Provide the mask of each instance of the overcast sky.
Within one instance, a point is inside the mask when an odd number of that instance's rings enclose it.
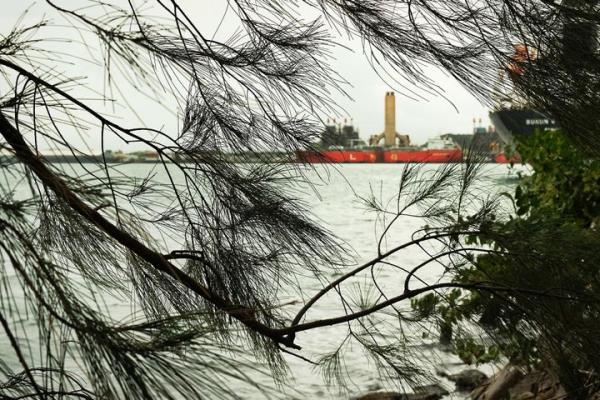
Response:
[[[440,96],[430,95],[425,99],[415,100],[404,96],[401,90],[396,90],[397,120],[397,131],[403,134],[409,134],[413,143],[422,144],[430,137],[448,132],[461,133],[468,133],[472,131],[474,117],[483,119],[483,124],[488,126],[487,108],[480,103],[456,82],[439,71],[432,69],[428,72],[437,81],[446,96],[452,103]],[[353,118],[362,138],[367,139],[370,135],[381,133],[383,129],[383,105],[385,92],[395,89],[384,82],[371,67],[364,56],[359,40],[339,39],[351,49],[337,48],[330,63],[350,84],[346,89],[351,98],[340,95],[333,96],[339,106],[347,111],[347,115],[338,115],[337,118]],[[21,0],[2,0],[2,10],[0,14],[0,34],[6,35],[19,16],[29,7],[30,11],[25,21],[34,21],[43,17],[60,24],[65,24],[65,20],[41,1],[34,3]],[[226,7],[226,0],[187,0],[181,2],[201,29],[209,34],[214,33]],[[175,127],[175,116],[168,112],[169,107],[175,107],[165,100],[165,108],[156,107],[137,94],[133,94],[127,99],[131,104],[142,105],[143,112],[140,116],[148,125],[170,127]],[[57,66],[70,74],[84,77],[88,82],[102,92],[103,78],[102,70],[83,62],[71,62],[64,65],[59,62]],[[84,49],[71,43],[52,43],[53,48],[59,49],[72,56],[79,57],[87,57]],[[235,19],[230,11],[217,33],[217,37],[226,35],[235,28]],[[66,28],[51,28],[42,32],[49,37],[56,37],[73,35],[73,31]],[[76,8],[89,3],[84,0],[55,0],[56,3],[68,8]],[[115,149],[124,146],[114,138],[105,146]],[[98,148],[98,141],[92,140],[89,145],[94,150]],[[128,3],[124,0],[114,0],[114,4],[123,1],[123,7]]]

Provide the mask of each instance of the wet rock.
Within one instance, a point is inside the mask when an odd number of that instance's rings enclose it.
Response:
[[[493,376],[484,384],[473,390],[470,395],[473,400],[498,400],[506,398],[509,394],[509,390],[519,382],[524,376],[521,370],[514,366],[509,364]]]
[[[460,372],[456,374],[446,374],[446,378],[455,383],[457,390],[462,391],[471,391],[482,384],[487,380],[487,376],[482,372],[478,370],[474,369],[468,369]]]
[[[439,333],[440,331],[439,341],[440,345],[445,346],[449,346],[452,344],[453,330],[452,324],[443,322],[439,322]]]
[[[502,400],[506,399],[515,400],[556,400],[569,398],[564,388],[554,372],[546,370],[537,370],[531,371],[525,374],[514,366],[508,365],[483,384],[471,392],[471,398],[474,400]],[[600,400],[600,396],[591,396],[589,400]]]
[[[511,399],[518,400],[530,400],[535,398],[535,396],[532,392],[528,391],[525,391],[520,393],[513,398],[512,396]]]
[[[445,388],[438,384],[433,384],[417,387],[415,387],[413,394],[407,394],[406,400],[437,400],[444,396],[450,394]]]
[[[527,374],[515,385],[509,390],[510,398],[513,399],[527,400],[528,393],[532,394],[532,399],[539,400],[544,400],[558,398],[564,393],[564,390],[560,384],[558,378],[553,374],[543,370],[541,371],[534,371]]]
[[[370,392],[374,392],[382,389],[381,385],[377,383],[372,383],[367,386],[367,390]]]
[[[435,372],[437,376],[444,377],[446,377],[450,374],[444,370],[440,368],[436,368]]]
[[[444,396],[449,394],[449,392],[441,386],[437,384],[429,385],[414,388],[414,393],[386,392],[377,392],[369,393],[354,399],[355,400],[439,400]]]
[[[399,393],[395,392],[374,392],[358,397],[354,398],[354,400],[403,400],[404,398],[404,394]]]

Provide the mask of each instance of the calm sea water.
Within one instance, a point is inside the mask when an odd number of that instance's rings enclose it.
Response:
[[[381,199],[391,199],[397,191],[402,165],[375,164],[371,165],[348,165],[326,166],[319,165],[305,171],[305,175],[314,185],[303,185],[294,192],[320,222],[353,250],[354,263],[360,263],[370,260],[377,255],[377,243],[382,230],[381,220],[374,213],[367,211],[364,202],[360,198],[374,196]],[[308,362],[286,355],[289,364],[290,378],[289,384],[279,389],[282,394],[280,398],[307,398],[344,399],[386,386],[380,378],[375,367],[358,348],[345,352],[345,361],[349,378],[345,393],[340,394],[335,388],[328,387],[319,371]],[[298,335],[296,342],[303,347],[302,356],[312,359],[337,347],[347,331],[347,327],[342,325],[319,329]],[[511,191],[515,184],[514,171],[510,172],[507,166],[490,164],[483,167],[476,188],[483,193]],[[440,368],[453,371],[465,368],[454,355],[442,352],[433,344],[435,340],[419,340],[420,332],[407,332],[415,340],[413,345],[432,362],[428,368]],[[392,247],[407,240],[413,232],[424,225],[424,220],[417,218],[405,218],[397,221],[383,246]],[[326,296],[307,314],[307,320],[316,319],[340,315],[343,309],[337,296]],[[397,270],[385,268],[378,272],[378,279],[384,289],[392,293],[402,278]],[[424,259],[425,255],[418,249],[412,249],[397,256],[396,261],[401,264],[414,265]],[[154,166],[147,164],[131,164],[120,167],[123,172],[130,176],[143,176]],[[319,282],[309,277],[300,277],[299,282],[307,298],[322,287]],[[12,363],[16,362],[9,347],[5,336],[0,335],[0,353],[5,361]],[[263,398],[256,391],[241,384],[235,384],[241,398]],[[116,300],[108,306],[125,316],[133,311],[129,304]],[[369,278],[362,276],[349,281],[346,290],[351,291],[355,284],[370,285]],[[423,279],[433,279],[441,273],[440,269],[434,267],[424,272]],[[282,296],[282,303],[301,300],[300,295],[292,292]],[[260,383],[272,385],[272,381],[267,377],[260,375],[253,376]],[[435,165],[426,165],[422,170],[427,171],[440,167]],[[35,321],[24,321],[25,325],[35,329]],[[484,366],[487,373],[491,372],[492,366]],[[299,305],[290,306],[291,313]],[[452,389],[448,381],[441,382]],[[159,171],[158,179],[165,179]],[[329,278],[336,279],[333,273]]]
[[[308,176],[322,177],[327,173],[325,181],[317,188],[319,197],[307,191],[304,198],[317,218],[329,229],[354,249],[357,264],[361,264],[377,256],[377,246],[383,227],[383,221],[374,213],[369,211],[361,199],[372,195],[384,201],[395,198],[403,166],[386,164],[364,165],[345,164],[332,168],[322,167],[310,172]],[[383,383],[377,371],[360,350],[346,352],[346,365],[350,378],[347,389],[349,393],[340,394],[325,385],[318,372],[302,361],[288,357],[297,387],[315,397],[335,399],[349,398],[378,388],[393,390],[397,387]],[[483,166],[473,190],[485,195],[507,191],[512,192],[516,183],[515,177],[517,170],[526,172],[527,168],[510,169],[505,165],[488,164]],[[426,367],[432,370],[439,369],[456,372],[467,367],[455,356],[442,351],[435,345],[436,338],[425,340],[420,339],[421,332],[407,332],[413,339],[413,345],[417,347],[417,353],[422,353],[431,364]],[[325,349],[331,350],[339,345],[340,339],[346,332],[346,326],[337,326],[299,335],[298,342],[307,349],[302,353],[321,352]],[[394,225],[384,243],[384,248],[391,248],[409,240],[413,232],[424,226],[425,222],[418,218],[402,218]],[[338,297],[332,296],[320,304],[307,316],[310,320],[341,314]],[[380,271],[377,279],[383,289],[397,294],[395,287],[404,276],[395,269],[387,268]],[[426,255],[417,248],[412,248],[393,258],[400,265],[414,265],[425,260]],[[425,269],[420,278],[430,281],[441,274],[441,266]],[[350,288],[353,283],[369,287],[371,281],[363,276],[349,281]],[[437,169],[439,165],[426,165],[421,167],[423,173]],[[453,384],[441,378],[439,382],[452,392]],[[480,367],[485,372],[490,374],[495,367],[489,365]],[[320,285],[316,284],[306,292],[318,290]],[[464,394],[455,394],[461,399]]]

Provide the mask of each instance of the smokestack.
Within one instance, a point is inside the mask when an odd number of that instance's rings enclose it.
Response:
[[[395,96],[394,92],[386,92],[385,99],[385,115],[384,138],[384,145],[390,147],[395,145],[396,141],[396,115]]]

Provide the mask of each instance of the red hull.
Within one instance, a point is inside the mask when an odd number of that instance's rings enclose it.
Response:
[[[320,152],[312,151],[303,151],[297,153],[298,161],[310,163],[442,163],[461,162],[463,157],[461,149],[417,150],[397,149],[399,150],[325,150]]]
[[[374,163],[379,161],[380,157],[380,152],[373,150],[323,150],[325,151],[318,152],[310,151],[298,152],[297,156],[299,161],[311,163]]]
[[[425,150],[387,150],[383,152],[383,162],[388,163],[443,163],[462,162],[462,151],[459,149],[442,149],[436,150],[429,149]]]

